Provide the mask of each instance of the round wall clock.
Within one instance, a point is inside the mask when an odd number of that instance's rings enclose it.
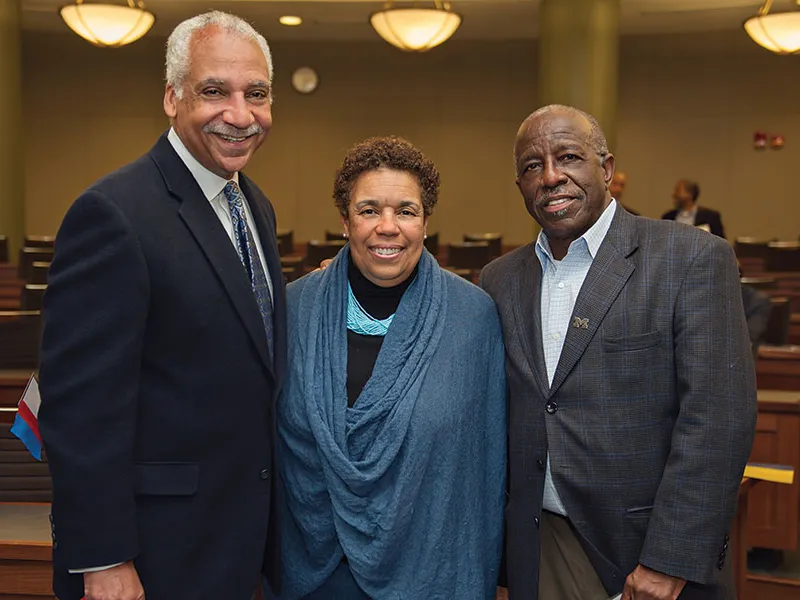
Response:
[[[306,94],[313,92],[317,87],[319,82],[319,78],[315,70],[309,67],[300,67],[293,72],[292,79],[292,85],[295,90],[301,93]]]

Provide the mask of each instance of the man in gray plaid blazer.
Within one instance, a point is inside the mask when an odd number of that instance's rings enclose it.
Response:
[[[507,579],[511,600],[597,600],[621,593],[623,599],[735,599],[728,555],[728,531],[735,511],[738,486],[752,443],[756,413],[755,380],[734,254],[725,240],[688,226],[633,216],[616,203],[608,191],[615,164],[596,119],[572,107],[548,106],[533,113],[520,127],[515,146],[517,181],[528,211],[543,228],[538,240],[496,260],[483,270],[481,284],[498,304],[505,336],[510,394],[509,443],[509,486],[506,547]]]

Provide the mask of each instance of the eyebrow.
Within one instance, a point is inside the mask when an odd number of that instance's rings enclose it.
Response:
[[[226,86],[227,84],[226,80],[215,78],[208,78],[198,82],[197,87],[200,88],[205,87],[210,85],[222,87]],[[248,83],[248,88],[263,88],[267,89],[270,87],[268,82],[261,80],[256,80]]]
[[[554,149],[556,152],[563,151],[571,151],[584,152],[586,147],[578,143],[564,143],[555,147]]]
[[[209,85],[219,86],[221,87],[225,85],[226,83],[224,80],[215,78],[208,78],[198,82],[197,86],[198,88],[205,87]]]
[[[356,203],[355,206],[357,209],[369,206],[378,206],[380,201],[373,199],[368,199]],[[406,200],[400,202],[398,208],[404,208],[408,207],[419,208],[421,207],[421,203],[416,201]]]
[[[578,153],[586,153],[586,147],[578,142],[564,142],[553,147],[553,152],[556,153],[567,151]],[[518,161],[523,162],[528,162],[532,160],[542,160],[538,154],[534,152],[526,152],[518,157]]]

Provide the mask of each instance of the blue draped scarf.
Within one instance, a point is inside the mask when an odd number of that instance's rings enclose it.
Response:
[[[289,286],[289,375],[278,407],[279,463],[285,490],[284,549],[284,599],[302,598],[321,586],[339,566],[344,555],[355,582],[372,598],[457,598],[461,600],[493,598],[500,554],[505,467],[505,383],[501,332],[494,305],[483,292],[440,268],[432,256],[423,251],[417,276],[403,296],[367,383],[352,408],[347,403],[347,272],[349,247],[344,248],[325,271],[314,273]],[[475,347],[457,348],[475,337]],[[458,326],[470,330],[453,337]]]

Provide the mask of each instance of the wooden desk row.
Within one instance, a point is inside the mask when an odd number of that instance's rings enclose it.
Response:
[[[48,517],[50,508],[49,504],[8,504],[0,503],[0,570],[0,600],[12,600],[54,598],[52,590],[52,566],[51,562],[52,546]]]
[[[758,390],[758,415],[754,442],[750,457],[751,462],[788,465],[794,468],[795,478],[791,485],[763,482],[751,493],[749,511],[748,536],[751,546],[784,550],[797,550],[800,507],[800,391],[770,390]]]
[[[758,389],[789,390],[800,391],[800,346],[760,346],[758,353],[758,358],[756,366],[757,378]]]
[[[12,422],[16,412],[16,407],[26,386],[31,373],[29,370],[0,370],[0,422]]]

